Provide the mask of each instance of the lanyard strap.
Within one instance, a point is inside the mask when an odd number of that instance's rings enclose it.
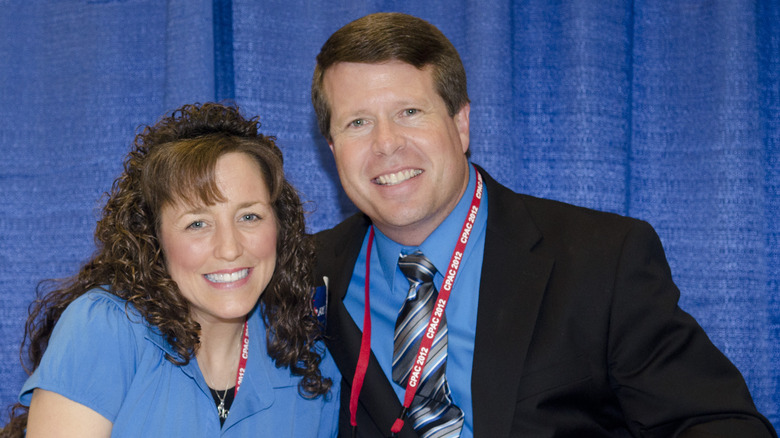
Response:
[[[242,382],[246,368],[248,357],[249,344],[248,329],[248,320],[246,320],[243,328],[242,341],[241,354],[239,360],[239,364],[237,372],[235,388],[235,393],[236,395]]]
[[[464,222],[462,229],[447,270],[433,311],[430,317],[416,357],[414,368],[406,385],[402,411],[391,427],[391,432],[396,435],[403,426],[405,413],[411,405],[419,383],[418,379],[413,377],[422,373],[433,341],[437,332],[452,290],[453,285],[478,213],[483,193],[483,184],[481,174],[477,171],[477,178],[469,212]],[[358,400],[365,377],[370,354],[371,323],[369,294],[371,253],[374,236],[374,229],[371,225],[367,247],[366,256],[365,297],[363,329],[360,351],[353,381],[350,399],[350,421],[353,428],[357,426],[356,417]]]
[[[357,426],[356,417],[358,400],[363,384],[369,360],[370,350],[371,328],[369,283],[370,273],[370,257],[374,236],[374,228],[371,226],[367,248],[366,278],[365,283],[365,299],[363,329],[359,356],[352,385],[350,400],[350,422],[353,428]]]

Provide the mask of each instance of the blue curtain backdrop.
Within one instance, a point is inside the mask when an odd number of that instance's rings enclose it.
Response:
[[[355,209],[341,190],[327,146],[319,135],[308,98],[315,53],[328,36],[348,21],[375,11],[402,11],[425,18],[441,28],[459,50],[467,70],[472,101],[472,158],[504,183],[518,191],[641,218],[653,224],[662,238],[676,281],[682,291],[681,306],[699,320],[714,342],[743,371],[759,409],[780,427],[780,197],[780,2],[772,0],[637,0],[633,1],[471,0],[410,1],[253,0],[80,0],[0,1],[0,405],[12,403],[25,377],[18,359],[27,308],[39,280],[70,275],[93,251],[92,233],[103,193],[108,190],[138,127],[187,102],[232,99],[249,114],[259,114],[265,133],[276,135],[285,153],[287,173],[310,205],[309,227],[313,232],[333,225]]]

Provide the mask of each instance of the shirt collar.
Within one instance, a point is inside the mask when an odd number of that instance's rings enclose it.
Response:
[[[375,240],[376,252],[385,278],[392,290],[399,254],[407,254],[419,249],[434,265],[438,269],[437,275],[442,275],[441,271],[447,268],[465,219],[469,211],[476,183],[476,172],[474,166],[469,164],[469,181],[465,191],[455,208],[435,230],[429,235],[419,247],[401,245],[383,234],[379,229],[375,228]],[[404,288],[409,285],[404,284]]]

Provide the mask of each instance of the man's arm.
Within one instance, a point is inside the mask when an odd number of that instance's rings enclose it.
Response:
[[[747,437],[777,437],[768,421],[757,412],[743,378],[738,370],[711,342],[703,330],[693,318],[678,307],[679,292],[673,282],[660,240],[652,228],[646,223],[637,221],[635,226],[627,233],[623,246],[617,273],[609,337],[609,366],[615,389],[630,427],[636,435],[658,437],[674,436],[687,437],[732,436]]]

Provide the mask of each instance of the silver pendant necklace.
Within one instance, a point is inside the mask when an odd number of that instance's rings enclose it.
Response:
[[[209,386],[209,390],[211,391],[212,395],[215,399],[215,402],[218,401],[217,406],[217,410],[221,423],[225,421],[229,413],[229,408],[226,403],[227,396],[231,389],[228,384],[226,384],[228,387],[221,392],[218,390]],[[205,373],[204,376],[205,379]]]
[[[229,414],[229,409],[235,397],[242,379],[248,355],[247,349],[248,343],[248,325],[245,320],[243,331],[243,338],[239,347],[243,346],[244,351],[239,353],[238,368],[236,372],[236,384],[232,389],[229,385],[229,381],[225,386],[228,387],[220,393],[219,391],[209,386],[209,390],[211,391],[214,398],[218,401],[217,406],[217,410],[220,421],[223,425]],[[207,380],[206,377],[205,369],[201,368],[204,379]],[[226,406],[226,401],[229,392],[231,396],[228,404]],[[234,392],[230,392],[234,388]]]
[[[223,394],[220,397],[219,391],[213,390],[219,400],[219,404],[217,407],[218,414],[221,420],[225,420],[229,414],[229,410],[225,408],[225,399],[229,388],[224,390]]]

